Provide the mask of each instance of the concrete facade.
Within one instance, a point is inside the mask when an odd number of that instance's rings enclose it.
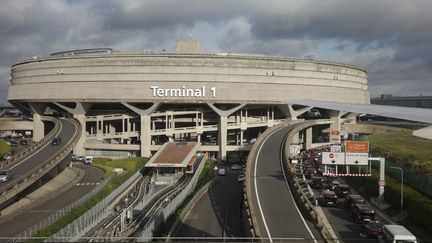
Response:
[[[203,143],[203,147],[217,146],[220,158],[224,158],[228,151],[237,151],[246,146],[264,130],[287,119],[295,119],[312,107],[295,110],[288,105],[288,100],[305,99],[355,103],[356,104],[369,104],[369,97],[366,73],[363,69],[348,65],[328,62],[310,61],[254,55],[243,55],[223,53],[151,53],[147,54],[121,53],[109,51],[105,53],[55,56],[19,62],[12,66],[12,77],[8,97],[8,101],[25,112],[34,114],[35,134],[39,134],[40,124],[37,116],[44,111],[32,109],[34,104],[72,114],[85,128],[75,150],[78,155],[98,148],[102,150],[133,151],[139,146],[139,156],[150,156],[153,149],[165,141],[195,141]],[[217,139],[212,141],[214,135]]]

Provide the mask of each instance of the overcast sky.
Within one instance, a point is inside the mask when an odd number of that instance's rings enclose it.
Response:
[[[10,66],[20,58],[40,55],[45,56],[58,51],[99,47],[111,47],[116,50],[131,51],[174,49],[176,40],[192,38],[201,42],[202,49],[206,51],[228,51],[240,53],[253,53],[301,58],[307,55],[315,55],[316,60],[328,60],[347,63],[364,67],[368,71],[369,87],[371,97],[387,94],[406,96],[413,95],[432,95],[432,1],[428,0],[291,0],[207,0],[150,0],[97,0],[93,1],[73,0],[1,0],[0,13],[0,104],[6,103],[9,81]]]

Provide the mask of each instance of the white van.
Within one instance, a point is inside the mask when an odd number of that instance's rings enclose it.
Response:
[[[85,156],[84,160],[84,164],[88,165],[92,164],[92,161],[93,157],[91,156]]]
[[[417,243],[416,237],[409,231],[403,226],[399,225],[384,225],[381,235],[379,237],[379,241],[382,243],[395,243],[399,242],[408,243]]]
[[[225,176],[226,174],[226,172],[224,168],[219,168],[218,173],[219,176]]]

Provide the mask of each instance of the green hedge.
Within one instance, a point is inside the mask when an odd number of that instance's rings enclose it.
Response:
[[[9,144],[4,141],[0,141],[0,156],[3,157],[3,155],[11,151],[12,149],[12,148]]]
[[[71,211],[51,225],[46,228],[39,231],[31,237],[44,237],[48,238],[57,232],[71,223],[89,210],[106,197],[113,191],[123,183],[139,169],[147,162],[147,158],[131,158],[133,159],[117,160],[106,160],[113,162],[117,165],[122,164],[127,167],[132,168],[125,173],[121,175],[113,175],[106,185],[95,195],[86,200],[84,203],[72,209]],[[103,163],[103,159],[97,161]],[[32,240],[38,242],[42,240]],[[126,164],[123,163],[130,163]]]

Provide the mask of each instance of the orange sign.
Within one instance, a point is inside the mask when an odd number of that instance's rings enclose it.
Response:
[[[360,153],[368,153],[369,151],[369,143],[366,141],[349,141],[345,142],[345,152]]]
[[[333,130],[329,133],[333,136],[338,136],[340,133],[341,132],[337,130]]]

